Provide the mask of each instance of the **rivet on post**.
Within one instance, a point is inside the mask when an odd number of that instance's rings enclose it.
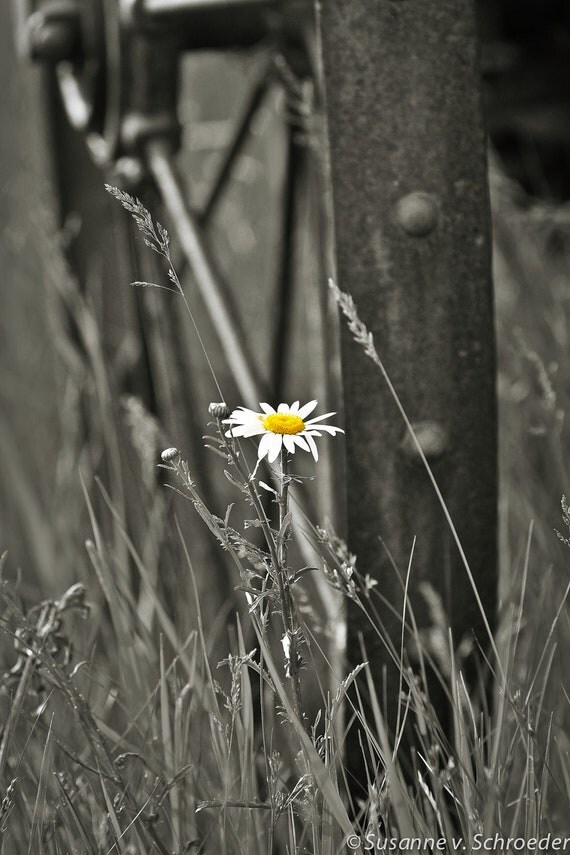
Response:
[[[440,423],[432,420],[414,422],[412,426],[417,440],[427,460],[431,461],[439,458],[448,450],[449,440],[447,429]],[[400,443],[400,448],[404,456],[411,462],[420,462],[421,458],[417,446],[408,430]]]
[[[33,61],[56,63],[73,60],[79,58],[81,53],[81,38],[80,9],[77,0],[53,0],[42,5],[39,10],[30,15],[26,25],[24,47],[29,58]]]
[[[424,237],[430,234],[437,226],[439,219],[439,205],[436,197],[428,192],[416,191],[405,196],[399,200],[396,206],[396,220],[402,229],[412,237]]]
[[[125,156],[120,158],[114,163],[111,171],[110,182],[124,190],[136,190],[148,174],[140,158],[136,157]]]

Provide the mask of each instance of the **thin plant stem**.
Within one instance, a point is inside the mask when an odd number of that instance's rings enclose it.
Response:
[[[287,567],[287,541],[286,532],[282,531],[288,514],[289,482],[287,452],[283,449],[281,457],[281,476],[278,495],[280,543],[278,547],[254,481],[245,470],[232,442],[225,442],[225,446],[245,485],[261,525],[270,555],[273,573],[278,587],[284,633],[291,645],[288,672],[293,694],[294,712],[306,728],[306,722],[303,712],[302,695],[297,653],[298,633],[298,626],[295,616],[295,608],[290,589]],[[225,436],[221,421],[217,419],[219,433],[225,441]]]
[[[299,668],[299,657],[297,651],[299,629],[296,617],[295,607],[291,593],[287,565],[288,541],[288,524],[287,519],[289,515],[288,504],[290,479],[288,473],[289,456],[285,448],[281,450],[281,481],[278,501],[279,509],[279,532],[280,540],[278,552],[278,561],[277,572],[280,579],[280,592],[282,596],[282,606],[291,646],[289,657],[289,673],[295,701],[297,715],[306,728],[306,723],[302,713],[302,695]]]
[[[465,552],[449,510],[434,474],[399,396],[375,347],[372,335],[358,316],[352,297],[337,286],[333,280],[329,278],[329,286],[346,320],[355,341],[362,346],[365,353],[377,367],[400,414],[434,490],[457,548],[480,612],[498,668],[503,686],[507,686],[507,679],[490,625],[483,605]]]
[[[282,534],[280,546],[280,562],[284,568],[287,564],[288,542],[288,532],[282,531],[285,523],[288,512],[288,499],[290,479],[288,473],[289,455],[285,448],[281,449],[281,488],[279,500],[279,529]]]

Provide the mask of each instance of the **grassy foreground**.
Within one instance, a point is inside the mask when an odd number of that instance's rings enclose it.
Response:
[[[287,570],[285,548],[292,524],[283,501],[285,473],[274,487],[279,513],[264,532],[264,504],[256,507],[248,471],[231,470],[233,449],[214,414],[211,440],[234,482],[237,498],[254,518],[247,529],[235,526],[223,509],[207,507],[193,488],[192,465],[176,454],[166,458],[166,480],[189,499],[184,513],[198,515],[233,563],[245,605],[228,632],[228,613],[207,617],[192,545],[172,521],[169,495],[154,491],[152,477],[141,499],[139,526],[147,535],[133,542],[130,522],[118,499],[125,474],[117,464],[110,494],[84,454],[78,467],[72,424],[61,457],[68,478],[77,480],[90,531],[86,544],[73,537],[77,554],[66,552],[64,566],[80,568],[75,579],[58,578],[55,556],[49,594],[17,579],[6,561],[1,625],[3,661],[0,751],[0,852],[11,853],[333,852],[394,846],[407,851],[437,850],[442,840],[450,851],[563,849],[551,841],[570,832],[569,698],[564,675],[568,673],[567,545],[555,536],[569,537],[559,502],[567,487],[565,460],[568,377],[568,255],[561,227],[567,212],[527,203],[496,169],[492,174],[495,217],[500,370],[502,498],[502,583],[494,708],[476,704],[464,685],[459,658],[449,649],[446,677],[454,712],[453,733],[443,734],[431,710],[421,673],[412,675],[403,659],[401,719],[413,723],[422,739],[413,782],[402,774],[397,745],[391,740],[372,686],[372,712],[366,712],[353,692],[355,676],[315,663],[310,610],[285,618],[284,629],[274,629],[282,614],[297,606],[283,599],[278,574]],[[315,571],[339,594],[359,601],[365,620],[374,620],[375,589],[331,529],[323,524],[313,534],[321,559]],[[355,715],[367,735],[362,749],[368,764],[368,799],[351,805],[342,760],[346,726]],[[89,368],[98,400],[105,396],[105,371],[88,306],[69,281],[63,294],[90,349]],[[163,585],[164,543],[174,538],[187,584],[172,591]],[[141,459],[158,440],[152,419],[133,399],[127,409],[136,434],[154,437],[139,448]],[[33,514],[29,529],[36,555],[45,552],[44,529]],[[303,708],[303,690],[312,684],[323,686],[318,710]],[[103,441],[117,434],[113,407],[102,408]],[[33,491],[16,466],[7,472],[17,490]],[[447,630],[443,616],[439,631],[446,646]],[[144,464],[153,469],[160,461],[157,454]],[[63,279],[54,256],[54,278]],[[359,680],[367,677],[364,655]]]

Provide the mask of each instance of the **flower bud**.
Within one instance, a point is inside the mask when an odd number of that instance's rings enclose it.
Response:
[[[219,420],[225,419],[229,417],[231,411],[224,401],[219,403],[210,403],[208,410],[210,415],[215,418]]]
[[[178,449],[174,447],[170,447],[166,449],[161,453],[161,458],[163,462],[168,463],[175,461],[179,457],[180,453]]]

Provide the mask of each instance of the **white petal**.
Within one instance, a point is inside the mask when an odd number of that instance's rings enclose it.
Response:
[[[283,435],[283,443],[288,452],[293,453],[295,452],[295,443],[292,435]]]
[[[239,407],[230,414],[229,419],[242,421],[248,418],[254,417],[258,415],[255,411],[248,409],[244,407]]]
[[[294,435],[292,438],[295,443],[302,449],[305,451],[310,452],[310,449],[306,440],[304,432],[302,434]]]
[[[309,431],[315,435],[317,435],[317,431],[323,431],[333,436],[337,433],[344,433],[344,430],[335,426],[318,424],[313,428],[310,426],[307,427],[307,431]]]
[[[313,438],[310,434],[306,434],[306,439],[310,447],[312,454],[316,462],[318,460],[318,452],[316,444]]]
[[[316,407],[319,401],[313,400],[306,404],[301,407],[298,411],[297,415],[304,420]]]
[[[259,444],[258,451],[258,458],[260,461],[263,457],[268,456],[270,451],[272,447],[272,443],[273,435],[269,433],[265,433],[262,437]]]
[[[319,422],[327,418],[336,414],[335,412],[330,412],[313,418],[307,421],[306,424],[308,425]]]
[[[260,407],[263,412],[267,415],[270,414],[275,413],[275,409],[266,403],[260,403]]]
[[[237,437],[251,437],[265,432],[262,424],[258,421],[253,423],[233,425],[226,435]]]
[[[288,405],[284,403],[280,403],[278,407],[277,412],[283,414],[288,414],[289,412],[289,407]]]
[[[271,445],[267,455],[268,460],[271,464],[276,460],[280,453],[282,446],[282,434],[272,434],[270,433],[265,435],[270,438]]]
[[[249,417],[241,419],[236,419],[228,420],[228,424],[235,426],[242,426],[250,424],[260,423],[259,419],[255,417]]]
[[[245,425],[238,425],[240,426],[235,426],[231,428],[226,432],[226,436],[231,437],[242,437],[245,435],[246,427]]]
[[[295,401],[290,407],[290,413],[297,414],[298,412],[300,402],[299,401]]]
[[[243,436],[248,437],[259,435],[265,432],[265,429],[260,421],[257,421],[257,423],[245,425],[237,429],[241,429],[244,431]]]

